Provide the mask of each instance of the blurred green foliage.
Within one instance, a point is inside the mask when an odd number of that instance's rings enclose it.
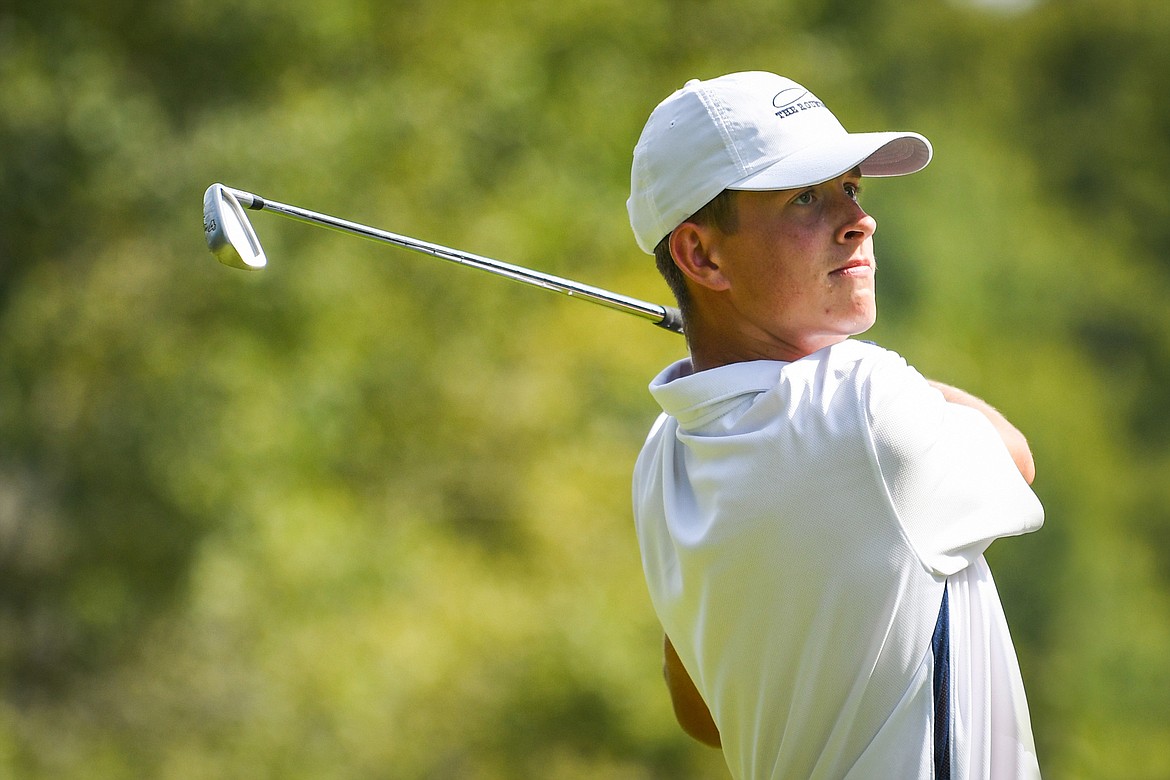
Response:
[[[630,152],[650,108],[687,78],[758,67],[808,83],[852,129],[918,129],[936,142],[937,160],[919,177],[867,184],[867,204],[878,219],[883,311],[872,337],[906,355],[926,373],[985,395],[1031,436],[1049,521],[1042,533],[997,544],[989,551],[1021,653],[1043,768],[1055,778],[1170,778],[1170,428],[1169,202],[1162,193],[1170,156],[1170,7],[1161,0],[1073,0],[1009,3],[968,0],[756,0],[317,2],[9,0],[0,14],[0,776],[28,778],[692,778],[725,776],[720,755],[690,742],[674,725],[659,674],[659,633],[643,587],[628,508],[629,470],[655,409],[644,386],[684,343],[637,320],[263,214],[254,219],[272,263],[261,275],[231,271],[214,263],[199,231],[201,193],[213,180],[653,300],[668,294],[630,237],[624,211]]]

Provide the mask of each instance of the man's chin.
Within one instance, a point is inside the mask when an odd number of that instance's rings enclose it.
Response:
[[[876,307],[872,307],[869,311],[856,318],[851,328],[849,328],[849,336],[857,336],[863,334],[868,331],[875,325],[877,317]]]

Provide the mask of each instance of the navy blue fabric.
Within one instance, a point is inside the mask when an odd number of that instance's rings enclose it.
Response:
[[[934,658],[933,692],[934,696],[934,763],[936,780],[951,780],[951,747],[950,743],[951,725],[951,709],[949,675],[950,669],[949,617],[948,592],[944,584],[942,600],[932,640],[932,650]]]

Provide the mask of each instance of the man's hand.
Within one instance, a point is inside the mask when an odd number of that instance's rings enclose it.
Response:
[[[932,380],[928,380],[929,384],[939,390],[947,401],[971,407],[985,415],[992,423],[1007,447],[1017,467],[1028,484],[1032,484],[1035,477],[1035,466],[1032,454],[1024,435],[1017,429],[998,411],[984,401],[960,389]]]
[[[671,698],[676,718],[684,731],[693,738],[709,746],[717,748],[721,747],[720,734],[706,704],[683,665],[668,637],[664,636],[664,675]]]

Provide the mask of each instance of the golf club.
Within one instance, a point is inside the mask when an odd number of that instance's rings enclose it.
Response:
[[[207,189],[204,196],[204,226],[208,247],[222,264],[248,270],[262,269],[266,264],[266,256],[244,209],[270,211],[296,220],[337,230],[482,270],[517,281],[635,315],[672,332],[683,333],[681,313],[675,308],[662,306],[508,263],[396,234],[343,219],[267,199],[254,194],[217,183]]]

